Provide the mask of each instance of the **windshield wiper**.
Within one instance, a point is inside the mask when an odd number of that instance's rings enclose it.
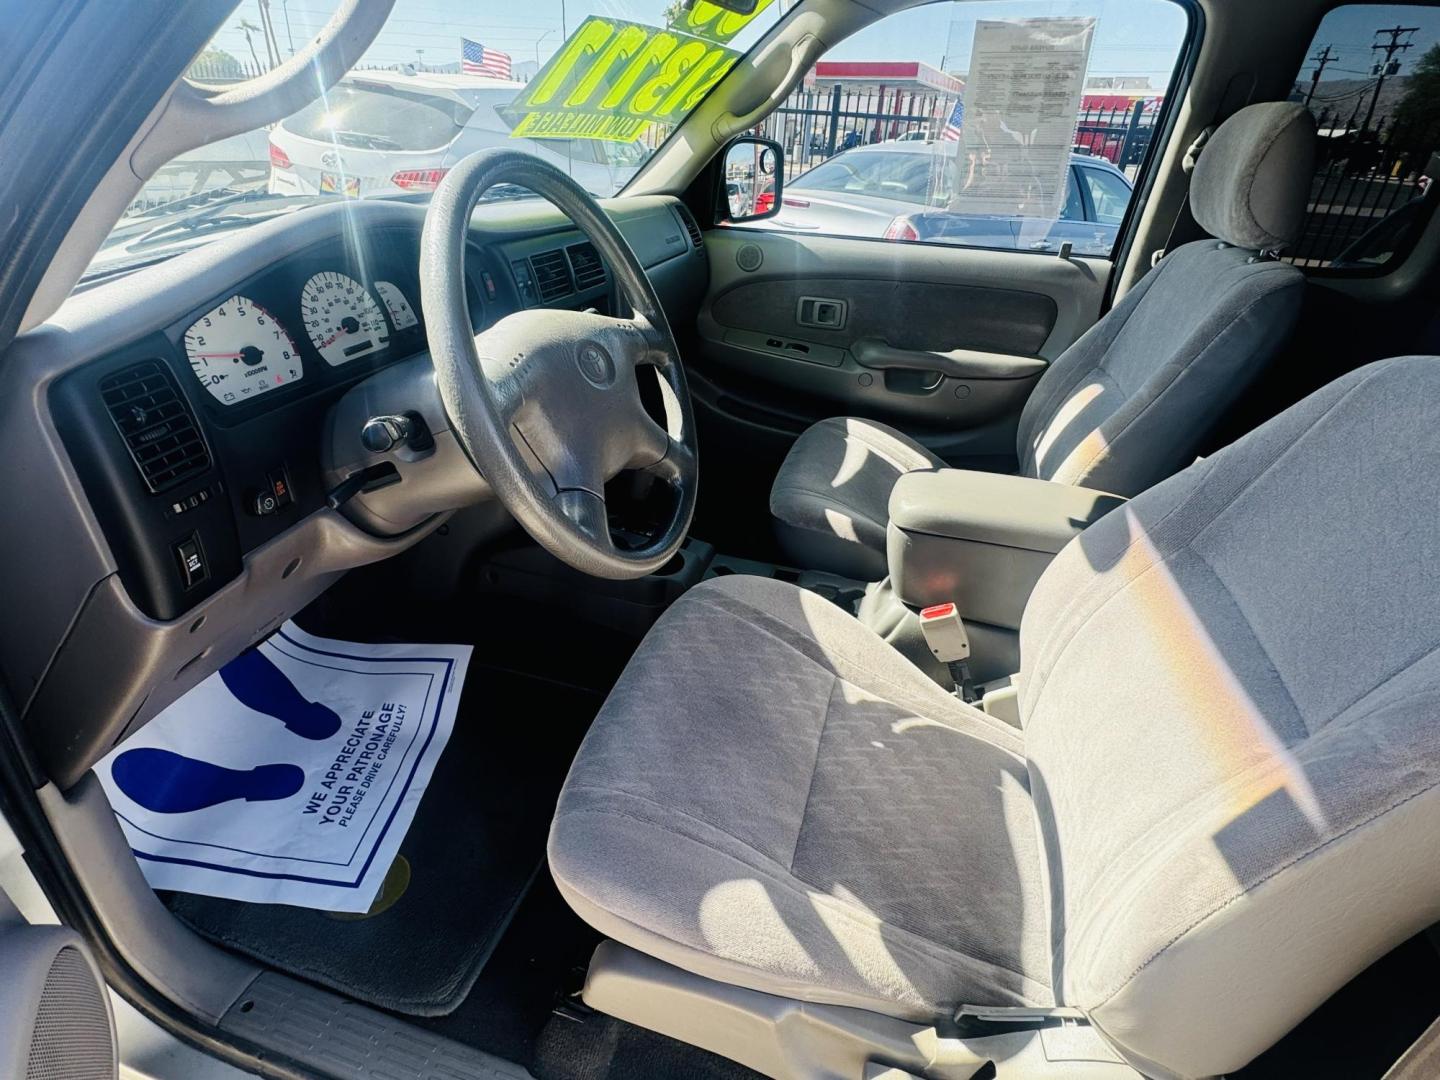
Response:
[[[484,202],[501,201],[511,201],[538,198],[536,194],[528,189],[509,183],[502,183],[494,186],[487,191],[480,201]]]
[[[143,248],[168,237],[193,234],[212,229],[223,229],[265,221],[319,201],[328,201],[337,197],[325,195],[300,196],[273,194],[257,188],[218,200],[197,212],[176,218],[173,214],[137,236],[122,238],[126,249]],[[236,204],[252,202],[273,202],[278,204],[274,210],[248,213],[229,212]]]
[[[245,192],[217,201],[209,207],[178,217],[169,213],[158,223],[149,223],[149,228],[141,233],[134,228],[127,234],[113,235],[102,248],[99,256],[82,277],[82,281],[111,274],[155,261],[157,255],[211,231],[218,232],[264,222],[329,198],[325,196],[279,196],[258,192]],[[268,198],[282,204],[271,210],[240,214],[224,210],[238,202],[258,201]],[[126,252],[139,256],[127,259]]]
[[[211,229],[227,229],[243,223],[252,223],[261,221],[284,212],[277,210],[271,214],[253,215],[228,214],[224,215],[188,218],[161,224],[144,233],[126,245],[128,249],[140,249],[172,236],[183,234],[193,234]]]
[[[396,151],[404,149],[400,143],[388,138],[370,133],[346,130],[331,130],[332,137],[344,145],[363,149],[386,150]]]
[[[289,197],[270,194],[262,189],[239,190],[231,188],[212,189],[157,206],[119,222],[101,246],[101,251],[118,247],[155,230],[159,225],[171,223],[183,214],[190,220],[206,216],[205,212],[244,203],[283,199]]]
[[[177,212],[209,206],[249,200],[264,196],[268,197],[269,193],[263,188],[242,189],[231,187],[208,188],[208,189],[149,207],[133,216],[130,221],[138,221],[156,214],[168,217]]]

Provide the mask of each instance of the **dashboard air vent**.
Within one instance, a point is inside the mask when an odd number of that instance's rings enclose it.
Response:
[[[603,285],[606,280],[605,268],[593,245],[589,241],[567,247],[567,252],[577,289],[583,291]]]
[[[538,298],[541,303],[547,303],[570,294],[573,290],[569,269],[564,252],[560,248],[531,256],[530,261]]]
[[[693,247],[698,250],[703,247],[703,235],[697,223],[687,207],[683,204],[678,204],[676,209],[683,224],[690,237]]]
[[[107,410],[151,492],[159,493],[210,468],[210,455],[188,403],[181,394],[169,369],[160,361],[145,361],[102,379],[100,389]]]

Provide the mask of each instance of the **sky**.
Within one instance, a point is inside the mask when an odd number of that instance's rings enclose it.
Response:
[[[1370,47],[1377,42],[1389,42],[1390,35],[1375,36],[1376,29],[1399,26],[1420,28],[1413,35],[1400,35],[1401,42],[1412,41],[1413,47],[1396,55],[1402,66],[1399,74],[1406,74],[1426,50],[1440,40],[1440,9],[1408,5],[1350,5],[1330,11],[1317,31],[1299,80],[1308,84],[1316,67],[1311,58],[1328,45],[1332,56],[1339,57],[1327,64],[1321,81],[1369,79],[1372,63],[1382,56]]]
[[[1180,7],[1165,0],[953,0],[891,15],[839,45],[828,56],[832,59],[917,60],[958,72],[966,68],[975,19],[1095,14],[1098,21],[1089,74],[1148,76],[1156,87],[1165,86],[1185,33],[1185,17]],[[459,60],[459,38],[463,35],[510,54],[515,61],[544,61],[585,17],[594,13],[658,26],[663,23],[664,0],[398,0],[389,20],[364,60],[369,63],[450,63]],[[271,17],[283,52],[288,57],[291,37],[297,48],[326,21],[334,6],[329,0],[270,0]],[[244,0],[215,39],[215,44],[245,61],[251,57],[243,32],[235,28],[243,18],[259,25],[260,0]],[[741,49],[748,47],[772,24],[780,9],[778,0],[734,42]],[[259,33],[253,34],[255,51],[264,59],[264,45]],[[1432,19],[1440,30],[1439,11]]]

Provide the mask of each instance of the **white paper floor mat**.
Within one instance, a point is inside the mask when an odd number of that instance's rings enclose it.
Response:
[[[278,903],[358,913],[369,908],[402,841],[453,727],[472,647],[460,645],[365,645],[312,637],[289,622],[274,635],[203,682],[114,750],[96,769],[145,876],[153,887],[250,901]]]

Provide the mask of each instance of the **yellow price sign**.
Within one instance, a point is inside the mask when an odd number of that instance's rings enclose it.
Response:
[[[512,138],[587,138],[629,142],[638,137],[649,123],[678,123],[739,60],[740,54],[718,42],[683,32],[592,15],[583,22],[503,112],[512,125]]]
[[[668,24],[669,29],[720,43],[726,43],[733,39],[741,30],[772,4],[775,0],[758,0],[754,10],[747,14],[733,12],[707,0],[696,0],[690,7],[682,9]]]

